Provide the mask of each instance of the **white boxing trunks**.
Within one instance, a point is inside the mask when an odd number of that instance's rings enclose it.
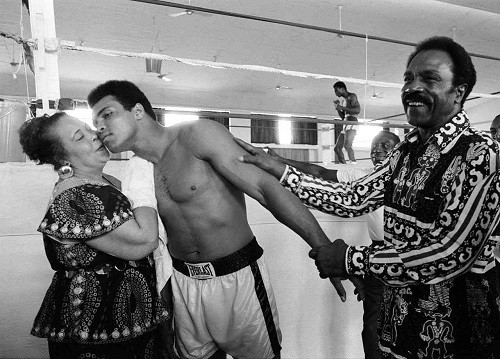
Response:
[[[173,257],[172,287],[174,299],[174,314],[177,348],[185,358],[205,359],[211,356],[220,348],[226,353],[239,359],[252,358],[272,358],[281,351],[281,335],[276,304],[267,269],[262,257],[263,251],[254,238],[248,245],[230,255],[211,262],[199,263],[186,263]]]

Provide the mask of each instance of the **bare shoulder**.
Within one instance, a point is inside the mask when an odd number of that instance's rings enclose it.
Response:
[[[200,119],[192,123],[191,123],[184,133],[184,135],[188,136],[190,141],[196,140],[197,141],[203,141],[199,145],[207,144],[211,142],[216,142],[229,137],[232,136],[228,129],[224,126],[218,122],[206,119]]]
[[[190,153],[201,159],[205,159],[205,157],[216,152],[222,151],[222,144],[229,142],[233,143],[232,135],[227,128],[218,122],[205,119],[199,119],[199,120],[184,124],[181,126],[178,139],[180,145],[189,150]]]
[[[348,100],[354,101],[357,101],[357,95],[354,93],[349,93],[348,98],[347,96]]]

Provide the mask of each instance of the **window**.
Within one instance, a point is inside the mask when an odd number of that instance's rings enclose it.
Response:
[[[255,120],[251,119],[251,142],[256,143],[294,144],[300,144],[317,145],[318,143],[317,123],[288,120]]]

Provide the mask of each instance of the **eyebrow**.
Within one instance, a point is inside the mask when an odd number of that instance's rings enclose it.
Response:
[[[111,106],[107,106],[105,107],[98,112],[95,117],[96,118],[100,116],[102,112],[109,108]]]

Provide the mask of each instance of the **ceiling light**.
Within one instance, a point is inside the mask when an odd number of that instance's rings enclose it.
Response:
[[[172,79],[166,76],[168,75],[164,74],[161,74],[157,76],[159,77],[158,78],[162,79],[162,80],[167,82],[172,81]]]

